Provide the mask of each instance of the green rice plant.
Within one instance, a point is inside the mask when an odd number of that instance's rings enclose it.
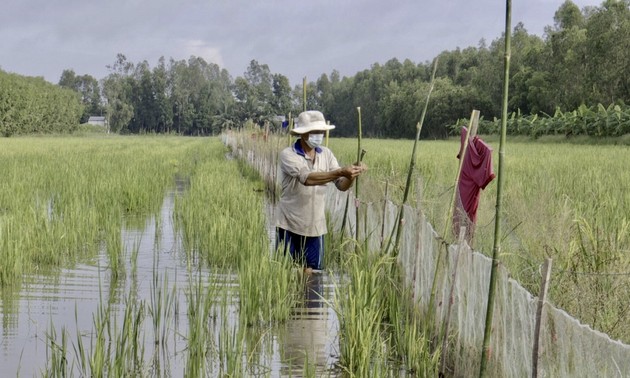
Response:
[[[142,324],[146,313],[144,301],[136,301],[131,292],[125,302],[125,310],[122,317],[122,327],[119,329],[115,326],[115,343],[113,349],[113,356],[108,358],[107,367],[107,373],[116,376],[143,376],[145,364],[144,359],[144,340],[141,334]]]
[[[290,256],[282,256],[275,254],[276,258],[272,258],[265,245],[258,253],[251,254],[248,259],[242,261],[238,271],[239,285],[239,315],[243,326],[261,325],[285,321],[289,316],[299,292],[300,282],[293,268],[293,263]]]
[[[350,293],[360,293],[354,298],[358,301],[353,305],[354,300],[350,300],[348,304],[359,309],[368,306],[377,310],[380,335],[381,349],[382,357],[372,357],[371,362],[366,364],[365,360],[361,365],[366,367],[375,368],[374,364],[375,358],[386,359],[389,363],[381,367],[388,375],[398,367],[418,376],[438,376],[440,348],[433,348],[429,337],[425,333],[428,325],[421,323],[422,315],[416,308],[409,288],[404,286],[400,268],[392,256],[373,253],[355,256],[349,266],[351,275],[357,274],[359,282],[350,285]],[[360,280],[364,273],[374,279],[365,281]],[[342,335],[339,339],[344,340],[346,330],[342,327]],[[355,316],[363,316],[359,310]],[[349,319],[352,314],[344,317]]]
[[[258,280],[259,273],[262,269],[262,274],[268,273],[263,270],[269,267],[250,264],[255,260],[244,260],[238,273],[239,283],[239,315],[240,323],[243,327],[259,325],[263,322],[264,316],[264,309],[267,305],[263,300],[263,290]]]
[[[49,329],[46,333],[46,349],[47,359],[45,376],[53,378],[63,378],[71,376],[72,368],[69,364],[68,355],[67,333],[64,327],[61,330],[61,343],[57,344],[57,336],[55,327],[51,320],[51,324]]]
[[[392,259],[389,255],[371,258],[369,254],[364,252],[360,254],[353,254],[349,256],[345,266],[349,275],[348,282],[341,283],[336,289],[336,298],[334,307],[339,319],[340,329],[340,364],[344,370],[353,375],[366,376],[373,370],[373,363],[385,355],[383,341],[381,337],[381,328],[384,315],[383,299],[379,291],[388,262]]]
[[[76,341],[73,345],[74,357],[69,356],[68,347],[67,330],[62,327],[61,344],[57,343],[55,325],[51,323],[47,335],[47,376],[73,376],[77,373],[82,376],[146,376],[146,364],[144,360],[145,351],[144,347],[145,343],[142,335],[143,321],[146,313],[144,301],[136,301],[135,293],[129,293],[124,305],[120,329],[116,320],[111,318],[112,313],[109,305],[104,304],[102,297],[93,319],[93,328],[90,334],[90,343],[86,346],[84,342],[84,335],[77,329]],[[75,319],[78,325],[78,307],[75,307]]]
[[[84,345],[82,335],[78,334],[76,341],[73,345],[75,360],[77,363],[77,367],[81,376],[87,376],[89,371],[88,366],[88,351]],[[78,325],[78,309],[75,305],[75,321]],[[54,325],[51,324],[51,330],[48,332],[54,332]]]
[[[87,356],[87,366],[83,366],[81,370],[88,371],[91,376],[101,377],[107,373],[108,353],[109,348],[106,335],[109,326],[110,312],[109,307],[105,307],[101,302],[97,311],[93,318],[93,332],[91,335],[89,354]],[[77,334],[78,339],[82,338],[82,334]]]
[[[116,279],[122,275],[124,275],[125,267],[125,263],[123,257],[123,243],[121,233],[117,230],[113,230],[107,234],[106,239],[107,250],[107,254],[109,258],[109,268],[113,278]]]
[[[23,266],[25,262],[21,255],[23,239],[11,238],[8,236],[20,231],[20,225],[15,223],[11,217],[5,216],[0,216],[0,287],[4,287],[14,283],[24,270]]]
[[[244,347],[244,327],[230,326],[228,322],[223,322],[218,336],[218,341],[219,375],[225,377],[240,377],[244,375],[244,356],[245,352]]]
[[[131,274],[133,277],[137,276],[137,270],[138,266],[137,266],[139,251],[140,253],[140,245],[141,241],[139,239],[134,241],[134,245],[133,245],[130,258],[131,270]]]
[[[212,337],[212,329],[208,324],[212,296],[207,294],[212,294],[214,289],[211,284],[206,292],[202,286],[201,276],[197,282],[190,282],[187,294],[188,312],[187,310],[188,322],[188,334],[187,339],[186,362],[184,370],[186,377],[204,377],[209,366],[207,360],[211,351]]]
[[[417,308],[412,295],[411,288],[404,286],[404,278],[400,269],[400,265],[391,261],[387,266],[388,272],[381,283],[381,287],[383,299],[384,315],[383,329],[389,336],[388,341],[391,359],[398,362],[406,371],[417,376],[437,376],[439,371],[440,353],[440,348],[433,345],[431,334],[426,334],[432,325],[425,322],[428,321]]]
[[[277,357],[274,349],[277,344],[274,335],[277,328],[274,324],[269,326],[255,327],[244,328],[243,341],[244,347],[244,369],[246,376],[258,376],[263,377],[268,376],[272,376],[272,367]]]
[[[261,211],[263,202],[261,194],[255,191],[257,183],[234,173],[237,168],[237,163],[233,161],[226,162],[220,144],[206,152],[206,160],[199,164],[197,173],[191,178],[191,187],[185,194],[176,199],[176,222],[178,230],[182,233],[186,250],[211,265],[238,267],[240,261],[249,254],[252,246],[266,241],[264,214]]]
[[[1,140],[0,157],[3,161],[0,172],[7,179],[0,189],[0,233],[4,235],[0,263],[0,285],[7,285],[33,270],[54,268],[98,253],[101,242],[109,238],[113,267],[122,266],[117,258],[116,233],[120,233],[124,216],[138,214],[155,214],[161,205],[166,188],[172,184],[176,173],[187,175],[198,159],[188,159],[205,146],[205,140],[168,137],[150,137],[124,138],[111,136],[99,138],[76,138],[72,137],[44,138],[23,137]],[[20,253],[16,254],[16,248],[20,248]]]
[[[567,257],[563,260],[556,277],[556,284],[551,286],[550,295],[561,307],[568,309],[582,320],[605,333],[625,339],[630,338],[630,331],[624,325],[630,317],[629,299],[630,276],[627,272],[628,266],[627,251],[630,246],[629,223],[624,220],[613,230],[604,230],[597,219],[592,223],[583,218],[577,218],[575,222],[575,231],[579,236],[571,242]],[[552,254],[560,253],[556,250]]]
[[[168,280],[168,276],[163,275],[162,282],[154,266],[152,284],[150,288],[150,300],[148,312],[151,317],[154,336],[154,344],[164,346],[168,336],[168,329],[171,323],[174,311],[174,306],[176,299],[177,285],[170,286]]]
[[[291,311],[295,306],[298,295],[301,291],[302,284],[302,280],[299,274],[295,274],[295,264],[289,254],[284,254],[274,253],[269,260],[269,274],[264,277],[266,289],[264,296],[266,300],[269,313],[267,316],[272,322],[284,322],[289,318]]]
[[[303,366],[302,377],[307,378],[313,378],[317,377],[317,373],[314,364],[309,362],[309,357],[308,353],[305,353],[305,358],[304,356],[305,361]]]

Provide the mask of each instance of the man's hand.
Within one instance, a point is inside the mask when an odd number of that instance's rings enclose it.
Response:
[[[358,164],[356,163],[342,168],[342,175],[346,178],[350,180],[352,180],[364,172],[367,171],[367,167],[364,163],[360,162]]]

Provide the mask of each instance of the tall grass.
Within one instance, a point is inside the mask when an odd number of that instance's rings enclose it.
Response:
[[[0,190],[0,233],[2,237],[0,255],[0,287],[12,284],[25,274],[40,269],[54,268],[98,253],[102,240],[107,243],[111,267],[116,271],[124,265],[120,263],[121,247],[119,243],[123,217],[129,214],[151,214],[157,212],[161,205],[166,188],[172,184],[175,172],[185,173],[192,162],[180,165],[172,164],[189,149],[199,149],[205,141],[158,137],[126,138],[117,137],[99,138],[76,138],[72,137],[44,138],[25,137],[0,140],[0,174],[4,178]]]
[[[630,309],[621,303],[627,303],[630,286],[630,235],[627,231],[630,211],[630,171],[626,166],[630,156],[628,147],[612,145],[605,146],[548,142],[542,143],[519,140],[507,145],[503,210],[504,216],[501,263],[508,267],[512,276],[533,293],[537,293],[540,280],[538,268],[547,256],[554,259],[550,293],[550,300],[576,317],[615,337],[630,341]],[[418,176],[422,178],[422,198],[412,199],[412,203],[419,206],[436,230],[443,229],[452,190],[452,178],[456,174],[459,143],[458,139],[447,141],[424,141],[418,155]],[[370,167],[369,174],[362,178],[364,187],[371,187],[364,192],[370,201],[380,201],[384,195],[385,183],[389,182],[389,197],[395,202],[401,202],[406,161],[412,141],[365,139],[362,144],[371,152],[365,163]],[[495,186],[492,182],[481,194],[474,245],[475,249],[487,254],[492,251]],[[330,145],[342,162],[353,159],[354,141],[347,139],[331,139]],[[497,149],[497,141],[489,136],[486,142]],[[455,235],[445,235],[447,240],[454,241]],[[603,286],[614,290],[596,289]]]
[[[102,298],[93,318],[93,326],[87,337],[80,330],[70,347],[65,329],[59,342],[53,323],[49,332],[49,375],[118,376],[169,375],[172,347],[169,343],[185,338],[183,375],[188,376],[244,376],[246,371],[268,374],[271,370],[257,355],[263,352],[268,353],[274,349],[267,344],[267,330],[288,319],[301,288],[301,274],[296,272],[291,257],[272,253],[263,209],[265,205],[260,178],[237,161],[225,159],[225,150],[218,139],[203,139],[143,137],[88,139],[77,142],[72,138],[61,138],[40,143],[57,151],[50,157],[48,152],[35,151],[23,160],[23,167],[36,161],[43,165],[33,180],[46,182],[22,192],[23,202],[6,202],[17,209],[30,204],[33,221],[7,224],[3,220],[20,215],[15,211],[0,215],[0,232],[11,232],[11,237],[1,243],[13,249],[21,243],[38,243],[42,249],[23,259],[16,258],[11,264],[26,264],[22,273],[35,268],[35,264],[57,268],[105,251],[110,281],[110,295]],[[148,217],[156,218],[167,188],[174,184],[175,177],[188,177],[190,187],[175,199],[174,226],[182,233],[190,282],[180,289],[154,268],[149,298],[138,298],[137,285],[139,242],[134,245],[130,254],[125,250],[121,232],[124,227],[142,227]],[[48,176],[47,161],[57,159],[56,165],[66,164],[67,183]],[[185,292],[185,317],[188,328],[185,335],[177,331],[180,290]],[[117,309],[118,295],[126,284],[129,264],[132,282],[121,314]],[[229,293],[234,282],[226,283],[220,277],[237,275],[236,297]],[[10,228],[19,224],[26,231],[35,241],[22,237]],[[22,158],[16,146],[14,163]],[[74,228],[67,229],[70,219]],[[67,144],[55,144],[61,139]],[[206,282],[207,272],[213,271]]]
[[[337,287],[335,309],[338,315],[340,324],[340,365],[345,372],[352,376],[383,376],[390,375],[394,372],[423,376],[437,376],[439,363],[439,350],[432,349],[430,343],[424,333],[425,326],[421,322],[420,314],[416,311],[412,300],[403,284],[396,259],[390,255],[365,252],[363,248],[358,248],[359,253],[351,253],[343,266],[348,275],[348,280]]]

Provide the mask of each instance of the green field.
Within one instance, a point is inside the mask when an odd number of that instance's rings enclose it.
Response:
[[[630,160],[630,149],[626,146],[538,142],[520,139],[512,144],[508,138],[505,148],[501,252],[500,260],[509,270],[514,278],[536,295],[539,289],[540,277],[539,267],[547,256],[554,259],[550,290],[550,301],[582,321],[615,337],[630,341],[630,293],[630,171],[627,167]],[[436,230],[443,235],[458,164],[458,140],[444,141],[419,141],[416,170],[414,174],[411,203],[419,204]],[[376,201],[383,196],[388,182],[388,197],[395,201],[401,201],[412,149],[413,141],[364,139],[361,147],[367,151],[364,161],[369,167],[369,173],[362,179],[360,196],[366,201]],[[474,248],[491,256],[494,240],[497,178],[481,194]],[[331,139],[330,146],[341,161],[348,163],[357,159],[357,141],[350,139]],[[493,149],[494,171],[498,172],[498,141],[490,137],[487,142]]]
[[[236,159],[227,159],[227,151],[218,138],[195,138],[151,136],[127,137],[101,135],[89,137],[28,137],[1,139],[0,230],[0,286],[7,310],[11,293],[19,293],[22,276],[36,272],[49,274],[107,251],[110,279],[132,275],[124,259],[129,257],[120,238],[122,228],[140,226],[160,209],[165,194],[183,180],[187,186],[175,204],[174,221],[181,233],[189,261],[225,272],[237,272],[239,297],[239,322],[244,328],[285,322],[300,286],[287,261],[264,258],[269,242],[265,224],[263,184],[252,170]],[[630,157],[629,147],[522,141],[506,144],[501,260],[513,277],[535,294],[540,281],[539,267],[546,256],[554,259],[549,300],[583,322],[624,341],[630,339],[628,307],[629,299],[630,244],[628,216],[630,208],[630,176],[625,163]],[[443,235],[457,167],[458,141],[444,141],[420,141],[409,204],[420,206],[439,233]],[[361,288],[379,281],[391,267],[391,261],[373,259],[360,255],[335,268],[350,274],[349,291],[342,291],[336,309],[343,322],[342,344],[341,362],[349,369],[366,369],[365,361],[386,356],[361,353],[372,349],[376,339],[355,337],[351,332],[375,322],[349,315],[369,302]],[[360,200],[381,202],[385,195],[398,204],[402,198],[413,141],[364,139],[362,145],[369,170],[360,180]],[[493,243],[497,179],[482,193],[474,247],[489,256]],[[397,345],[409,345],[401,337],[417,327],[404,315],[382,314],[404,305],[393,302],[366,315],[392,319],[399,316],[412,328],[390,330]],[[354,161],[358,152],[355,139],[331,139],[330,144],[342,164]],[[188,370],[200,372],[206,364],[199,356],[208,340],[198,337],[190,351]],[[191,291],[187,296],[192,312],[209,311],[208,297]],[[417,369],[433,369],[433,356],[421,347],[414,351]],[[373,285],[382,290],[382,304],[400,296],[394,280],[391,285]],[[209,331],[191,319],[189,334],[195,338]],[[270,152],[288,142],[285,137],[266,144]],[[495,172],[498,172],[498,143],[490,138],[488,142],[494,149]],[[101,361],[113,368],[125,366],[125,362]],[[153,318],[164,304],[154,301]],[[164,321],[154,318],[156,334]],[[232,371],[239,371],[242,365],[232,360]],[[340,251],[335,245],[329,251],[333,258]],[[232,338],[246,337],[239,330]]]

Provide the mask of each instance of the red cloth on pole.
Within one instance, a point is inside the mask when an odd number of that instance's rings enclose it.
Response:
[[[475,136],[469,139],[465,155],[463,158],[461,172],[458,182],[455,210],[453,216],[453,231],[458,236],[461,225],[467,227],[466,235],[466,239],[470,245],[474,232],[474,227],[477,217],[477,210],[481,192],[495,177],[492,162],[492,149],[482,140],[479,137]],[[463,126],[461,136],[460,153],[456,156],[460,159],[466,140],[467,129]]]

